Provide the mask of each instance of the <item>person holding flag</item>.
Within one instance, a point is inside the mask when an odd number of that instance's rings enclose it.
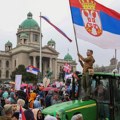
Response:
[[[93,69],[93,64],[95,61],[94,57],[93,56],[93,51],[91,50],[87,50],[87,57],[85,58],[80,54],[78,53],[79,60],[83,69],[83,72],[81,84],[83,88],[85,93],[85,97],[90,97],[90,85],[91,87],[90,82],[90,75],[93,75],[94,74]]]

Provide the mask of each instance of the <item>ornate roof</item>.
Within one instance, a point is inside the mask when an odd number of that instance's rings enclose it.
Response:
[[[56,44],[55,41],[51,39],[52,40],[48,41],[47,45],[55,45]]]
[[[68,52],[66,56],[65,54],[64,60],[68,61],[72,61],[73,60],[71,55],[70,55]]]
[[[12,46],[12,44],[9,40],[5,45],[6,46]]]
[[[30,11],[27,15],[27,19],[23,21],[19,27],[19,28],[26,29],[38,29],[39,27],[38,23],[31,17],[33,16],[31,12]]]

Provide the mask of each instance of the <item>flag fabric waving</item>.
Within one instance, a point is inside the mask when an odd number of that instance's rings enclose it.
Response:
[[[26,69],[26,71],[36,75],[38,75],[39,69],[33,66],[28,66]]]
[[[76,36],[76,37],[89,42],[95,44],[100,47],[105,48],[116,49],[120,49],[120,14],[115,11],[100,4],[93,0],[69,0],[70,2],[70,7],[72,16],[72,20],[75,28]]]
[[[70,41],[68,42],[72,42],[72,40],[60,29],[48,20],[45,16],[41,16],[41,18],[42,18],[46,21],[52,26],[60,33],[66,38]]]
[[[20,120],[26,120],[24,113],[22,109],[22,106],[20,106],[19,119]]]
[[[63,65],[63,69],[66,73],[70,73],[71,71],[71,66],[67,63],[65,63],[64,67]]]
[[[69,74],[68,73],[66,74],[65,72],[65,79],[72,79],[73,73]]]

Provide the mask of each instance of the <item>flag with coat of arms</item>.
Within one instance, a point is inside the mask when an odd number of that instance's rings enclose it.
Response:
[[[38,75],[39,69],[31,65],[27,67],[26,70],[26,71],[36,75]]]
[[[70,7],[72,18],[72,19],[74,26],[77,39],[78,38],[82,40],[84,40],[91,43],[96,45],[102,48],[109,49],[120,49],[120,13],[116,12],[118,11],[113,10],[110,8],[106,7],[103,5],[99,3],[94,0],[69,0],[70,2]],[[115,1],[116,3],[117,5],[117,1]]]

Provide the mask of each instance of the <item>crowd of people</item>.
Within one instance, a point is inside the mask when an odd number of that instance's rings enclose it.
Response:
[[[24,113],[26,120],[44,120],[44,119],[47,120],[47,118],[45,119],[45,117],[44,115],[43,117],[42,110],[45,108],[58,103],[69,101],[72,99],[72,89],[71,82],[66,82],[66,84],[63,83],[58,89],[55,84],[55,83],[48,86],[52,88],[57,88],[54,90],[45,90],[43,84],[35,85],[37,86],[32,86],[32,88],[27,86],[21,87],[22,88],[18,91],[14,90],[14,85],[7,87],[5,84],[1,85],[0,90],[0,119],[13,120],[19,120],[20,114],[20,107],[22,107],[22,110]],[[78,90],[78,85],[76,82],[75,87],[76,94]],[[54,119],[60,120],[56,115],[56,118]],[[47,117],[49,118],[51,116],[45,116]]]
[[[49,85],[44,87],[44,85],[42,83],[35,86],[29,87],[28,86],[28,85],[23,87],[18,91],[14,90],[15,87],[13,85],[8,88],[3,83],[0,88],[0,120],[4,119],[5,120],[20,120],[20,111],[22,110],[24,114],[25,119],[28,120],[61,120],[59,117],[59,116],[54,117],[49,115],[45,116],[42,114],[42,110],[45,108],[55,104],[64,102],[69,101],[71,101],[73,98],[73,93],[74,95],[74,99],[84,99],[86,96],[89,97],[92,95],[93,99],[94,98],[98,101],[104,101],[110,99],[105,97],[108,93],[107,89],[106,89],[102,83],[100,83],[96,88],[96,85],[94,84],[92,86],[91,77],[91,72],[93,75],[93,71],[89,71],[89,69],[92,70],[93,68],[93,64],[95,60],[94,61],[93,55],[92,57],[93,52],[92,50],[88,50],[87,53],[87,58],[83,58],[82,55],[78,54],[80,63],[83,68],[82,78],[80,79],[78,75],[81,73],[77,72],[71,75],[75,78],[74,84],[73,86],[73,82],[69,79],[68,79],[60,85],[61,84],[55,84],[60,82],[56,81],[56,83],[50,84]],[[76,115],[74,115],[71,120],[83,120],[84,118],[81,113]],[[107,110],[106,117],[109,118],[109,111],[107,106],[106,108]],[[46,87],[57,88],[55,89],[51,89],[45,90]],[[103,116],[103,109],[100,110],[102,110],[100,116]],[[91,89],[92,87],[93,89],[93,90]],[[93,82],[94,83],[94,79]]]

